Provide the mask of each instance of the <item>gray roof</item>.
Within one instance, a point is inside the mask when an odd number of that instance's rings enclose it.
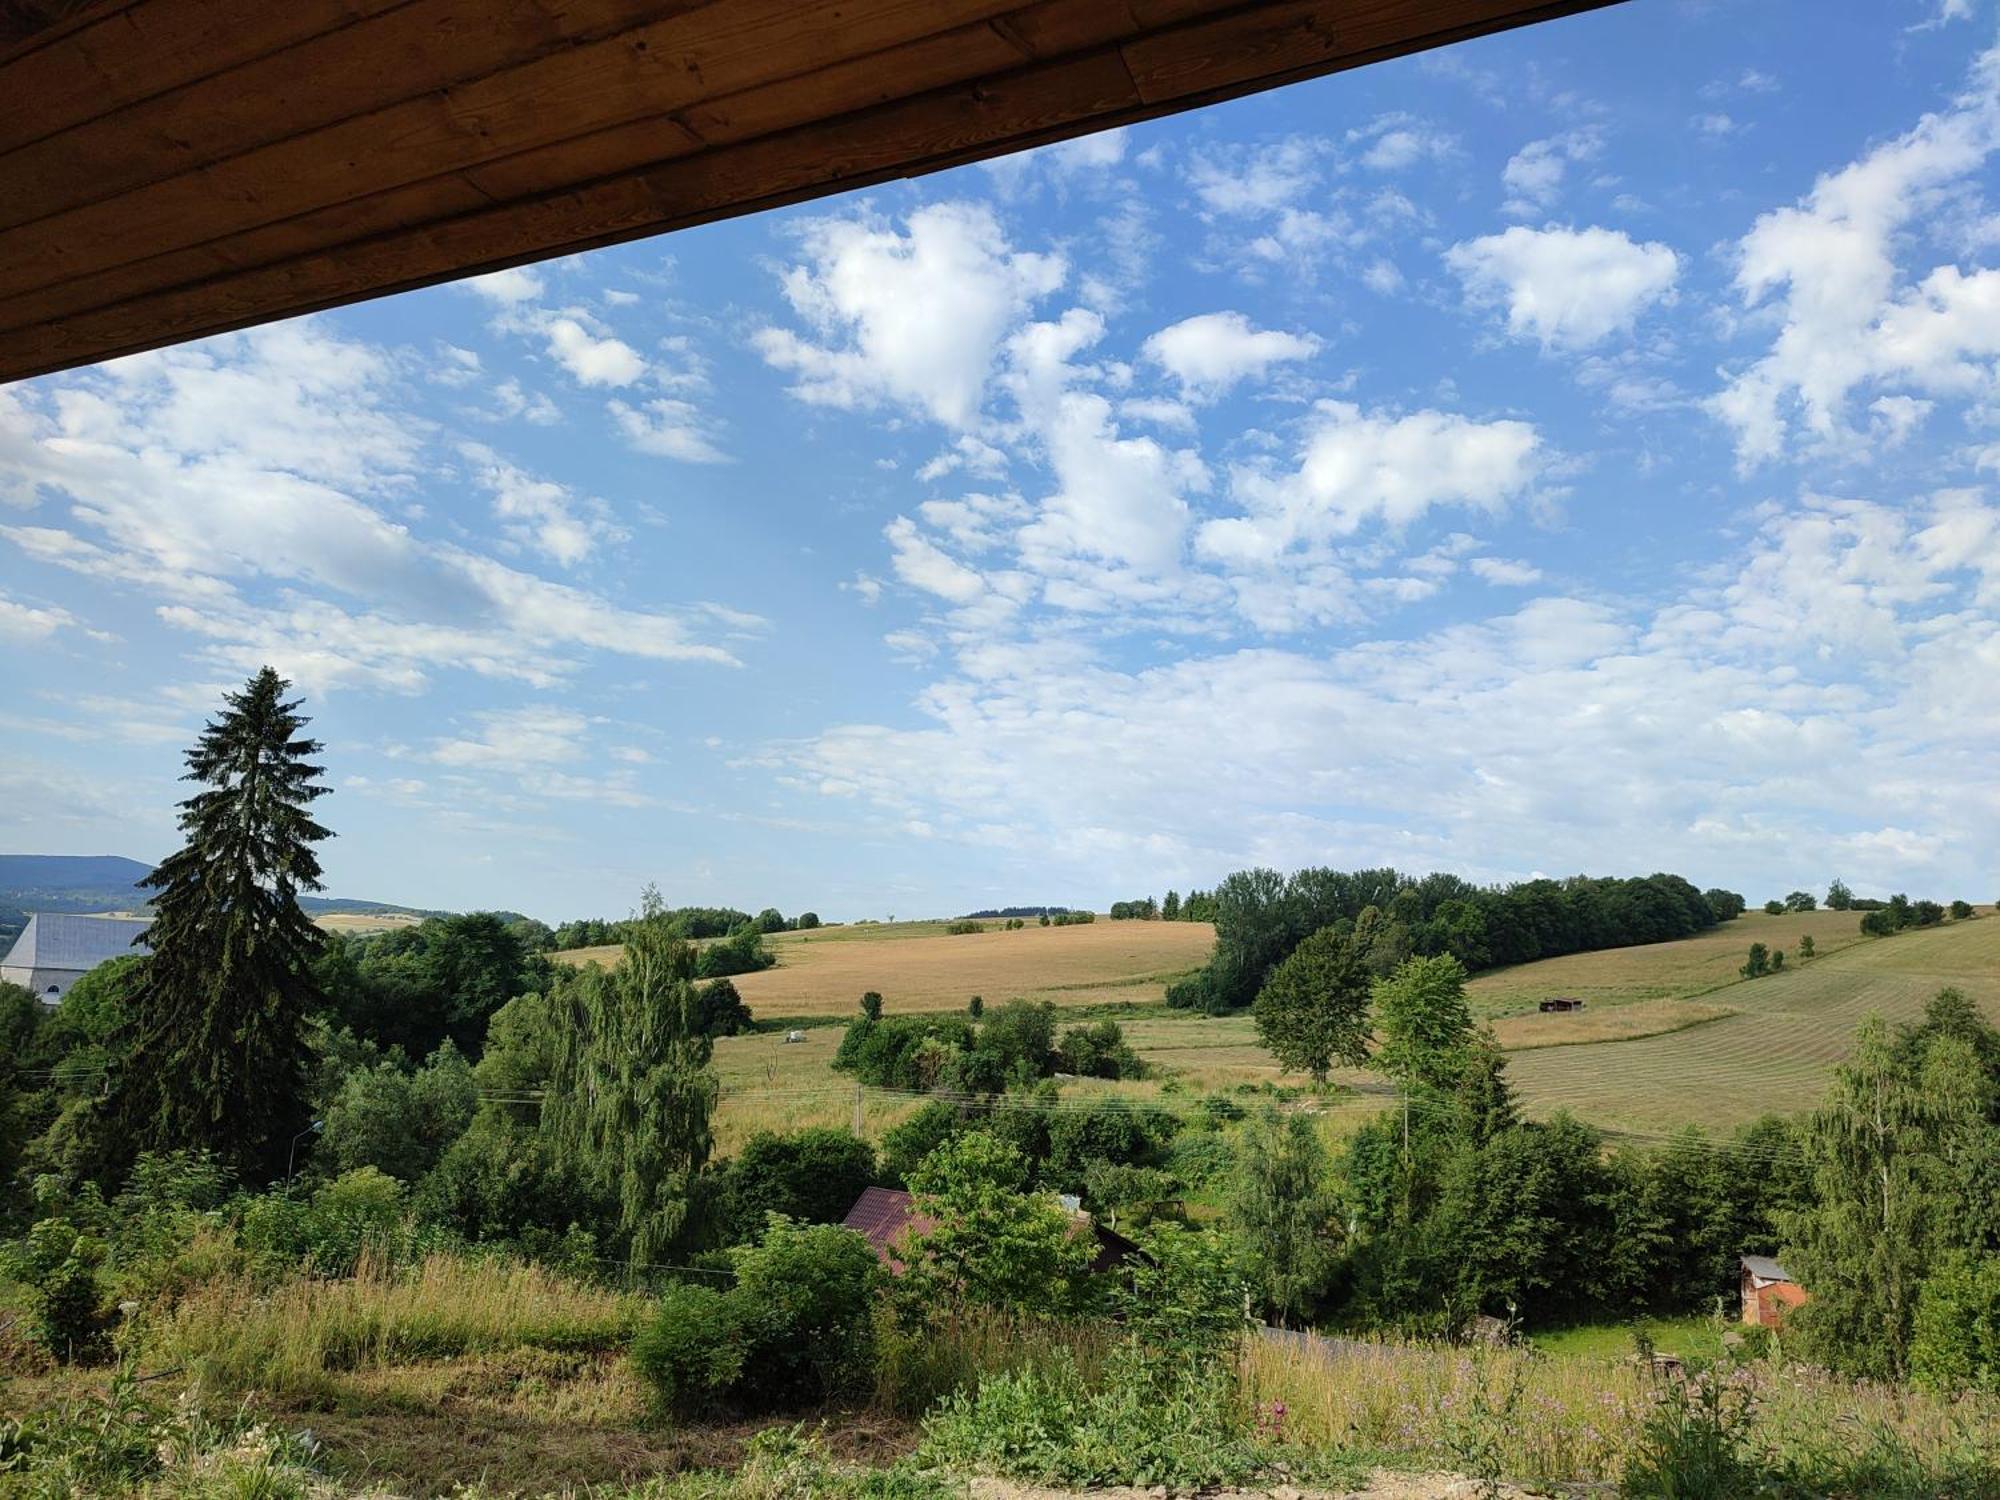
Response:
[[[134,952],[133,941],[149,927],[149,919],[57,913],[34,913],[3,962],[8,967],[86,971],[103,962]]]
[[[1742,1266],[1758,1279],[1765,1281],[1782,1281],[1789,1282],[1793,1279],[1774,1258],[1758,1255],[1746,1255],[1740,1257]]]

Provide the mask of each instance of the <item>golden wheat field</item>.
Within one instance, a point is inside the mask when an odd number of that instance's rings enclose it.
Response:
[[[776,968],[736,977],[733,982],[759,1018],[832,1016],[853,1013],[864,991],[880,992],[889,1011],[961,1010],[975,994],[993,1005],[1018,996],[1068,1005],[1159,1001],[1169,980],[1205,962],[1214,943],[1209,923],[1099,920],[1089,925],[1004,930],[996,920],[981,933],[948,935],[944,923],[867,924],[776,935],[767,940],[779,961]],[[615,963],[620,949],[616,945],[558,954],[570,962]]]
[[[386,912],[337,912],[322,914],[313,920],[324,931],[351,936],[360,936],[418,925],[423,921],[422,917],[406,913]]]

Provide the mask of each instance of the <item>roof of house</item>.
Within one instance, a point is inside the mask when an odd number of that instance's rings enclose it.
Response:
[[[134,941],[151,925],[147,919],[60,913],[39,913],[32,915],[3,962],[7,967],[83,971],[133,951]]]
[[[1753,1277],[1761,1281],[1777,1281],[1790,1282],[1794,1279],[1784,1269],[1775,1258],[1765,1256],[1744,1254],[1740,1258],[1743,1269],[1749,1271]]]
[[[936,1227],[934,1221],[916,1211],[912,1195],[905,1191],[878,1187],[865,1188],[843,1221],[843,1226],[863,1235],[883,1263],[893,1271],[901,1272],[902,1264],[892,1251],[908,1232],[927,1234]]]
[[[911,1194],[902,1190],[872,1187],[864,1189],[843,1221],[843,1227],[859,1232],[871,1245],[884,1266],[899,1276],[906,1267],[894,1252],[907,1234],[925,1235],[937,1228],[935,1221],[917,1211]],[[1061,1195],[1061,1201],[1072,1222],[1072,1235],[1088,1231],[1094,1235],[1100,1248],[1089,1269],[1100,1272],[1125,1259],[1144,1254],[1135,1243],[1093,1219],[1072,1195]]]

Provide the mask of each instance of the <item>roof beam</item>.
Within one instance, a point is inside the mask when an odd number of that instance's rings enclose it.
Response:
[[[102,0],[0,52],[0,380],[23,378],[187,339],[943,168],[1605,4],[1611,0],[673,0],[152,0]]]

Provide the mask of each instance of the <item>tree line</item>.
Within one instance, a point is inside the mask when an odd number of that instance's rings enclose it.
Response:
[[[1169,987],[1168,1004],[1215,1015],[1249,1007],[1271,974],[1307,937],[1336,928],[1374,975],[1386,974],[1408,956],[1452,955],[1469,972],[1587,950],[1663,941],[1694,935],[1741,913],[1742,897],[1720,889],[1702,892],[1680,876],[1664,874],[1627,878],[1540,879],[1487,888],[1443,872],[1415,879],[1388,868],[1344,872],[1314,867],[1286,876],[1265,868],[1239,872],[1224,879],[1211,895],[1217,947],[1207,967]]]

